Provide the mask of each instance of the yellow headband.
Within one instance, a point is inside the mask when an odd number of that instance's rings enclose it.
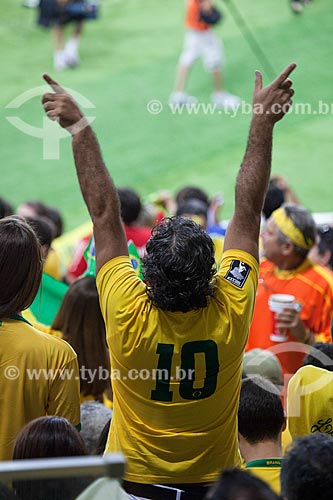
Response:
[[[286,213],[282,207],[273,212],[272,215],[273,218],[280,231],[292,241],[297,246],[307,250],[311,248],[314,243],[311,239],[307,239],[299,229],[295,225],[291,219]]]

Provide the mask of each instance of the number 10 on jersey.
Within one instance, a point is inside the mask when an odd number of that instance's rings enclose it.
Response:
[[[181,350],[181,377],[179,381],[179,393],[181,397],[186,400],[196,400],[208,398],[215,392],[217,384],[217,379],[219,371],[218,349],[216,343],[211,340],[206,340],[202,341],[193,341],[184,344]],[[156,352],[159,356],[158,366],[156,372],[156,384],[155,389],[151,391],[151,399],[156,401],[167,402],[172,402],[173,398],[173,393],[170,389],[172,363],[174,352],[174,344],[167,344],[159,343]],[[206,371],[203,386],[199,388],[194,388],[195,380],[195,354],[204,354]]]

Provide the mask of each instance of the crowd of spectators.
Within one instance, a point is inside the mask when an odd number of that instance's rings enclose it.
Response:
[[[219,223],[218,209],[220,202],[194,186],[186,186],[173,197],[165,193],[150,197],[146,205],[131,188],[116,188],[104,164],[96,137],[89,125],[76,134],[74,124],[84,116],[77,105],[54,80],[44,76],[53,91],[43,96],[43,105],[47,115],[72,132],[74,157],[81,190],[93,224],[77,243],[72,241],[72,262],[62,262],[63,218],[58,210],[39,201],[25,201],[15,211],[9,202],[0,198],[0,332],[1,338],[0,459],[7,460],[73,456],[119,451],[127,457],[127,469],[123,481],[122,499],[240,499],[330,500],[333,477],[332,339],[333,291],[331,227],[316,227],[313,219],[281,177],[270,178],[270,163],[274,125],[285,116],[268,112],[276,104],[290,104],[294,92],[289,76],[296,66],[291,64],[268,86],[263,88],[261,74],[257,71],[253,99],[265,109],[261,115],[253,115],[247,148],[237,177],[235,211],[227,226]],[[75,499],[91,481],[74,478],[61,481],[41,480],[14,482],[6,495],[24,499]],[[33,302],[40,293],[39,307],[48,307],[43,300],[42,276],[52,276],[51,289],[61,282],[65,288],[52,319],[43,325],[34,314]],[[271,294],[292,294],[294,303],[273,314],[268,305]],[[130,258],[129,243],[134,243],[142,260],[143,280],[136,272],[137,261]]]

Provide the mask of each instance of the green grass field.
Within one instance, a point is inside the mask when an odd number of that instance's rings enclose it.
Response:
[[[233,207],[233,192],[236,175],[243,154],[250,117],[239,114],[234,118],[224,115],[173,115],[166,104],[173,84],[176,65],[183,41],[183,0],[102,0],[100,21],[88,23],[81,47],[82,66],[56,74],[52,67],[52,47],[50,33],[35,27],[36,10],[22,8],[19,0],[2,0],[0,17],[1,57],[0,97],[1,103],[0,127],[2,142],[1,153],[1,195],[16,204],[26,199],[40,199],[62,209],[68,229],[87,219],[87,212],[81,199],[74,169],[69,137],[61,141],[59,160],[44,160],[41,140],[22,133],[9,123],[5,117],[15,115],[35,127],[41,127],[44,118],[39,96],[35,97],[17,109],[5,109],[6,105],[22,93],[43,85],[42,72],[48,72],[63,85],[76,90],[96,106],[87,113],[96,116],[94,128],[99,138],[105,160],[117,184],[134,186],[142,196],[163,188],[173,191],[187,183],[200,185],[211,194],[222,191],[226,201],[222,214],[223,218],[229,217]],[[316,111],[320,100],[331,105],[332,111],[324,115],[314,114],[290,115],[276,129],[272,172],[286,175],[305,206],[314,211],[331,211],[331,159],[333,151],[333,78],[332,64],[333,42],[332,34],[333,12],[331,0],[316,0],[299,18],[291,14],[287,0],[233,0],[241,11],[277,73],[290,62],[296,61],[299,65],[293,76],[296,92],[294,102],[310,103]],[[249,48],[228,10],[226,2],[224,6],[225,20],[218,30],[224,41],[227,60],[225,79],[227,89],[250,102],[255,69],[260,68],[260,64]],[[192,72],[188,91],[203,102],[209,102],[211,84],[209,76],[198,61]],[[159,99],[164,105],[163,112],[155,116],[148,113],[146,104],[153,99]]]

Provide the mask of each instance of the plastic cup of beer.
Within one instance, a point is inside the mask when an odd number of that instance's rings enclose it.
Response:
[[[268,301],[269,308],[272,313],[272,326],[273,324],[272,332],[270,336],[270,339],[275,342],[284,342],[288,340],[287,330],[282,331],[277,328],[277,324],[276,315],[281,312],[286,308],[294,307],[299,304],[295,302],[295,296],[288,294],[271,294]]]

